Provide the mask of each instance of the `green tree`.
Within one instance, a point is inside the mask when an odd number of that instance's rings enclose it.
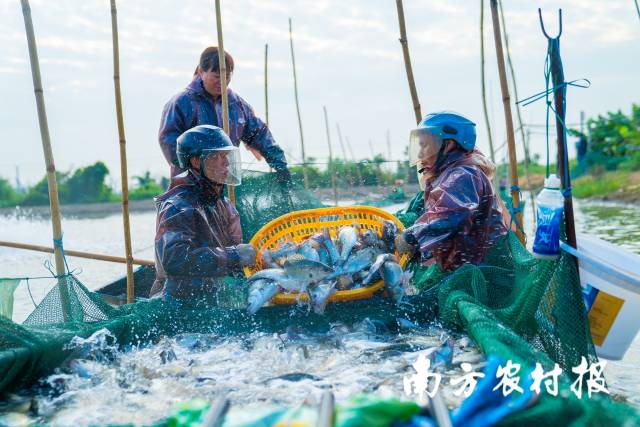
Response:
[[[21,204],[28,206],[43,205],[48,205],[49,203],[48,181],[46,176],[28,190]],[[66,199],[67,188],[65,184],[68,174],[62,172],[56,171],[56,181],[58,185],[58,197],[61,202]]]
[[[102,202],[109,201],[112,195],[112,191],[105,183],[105,179],[109,172],[107,166],[102,162],[98,160],[95,164],[75,170],[71,176],[66,180],[67,196],[64,201],[70,203],[79,203]]]
[[[5,178],[0,178],[0,207],[14,206],[19,203],[19,196],[15,190],[11,185],[8,180],[4,179]]]
[[[627,116],[622,111],[610,112],[605,115],[589,119],[587,123],[589,134],[589,146],[586,159],[588,168],[594,173],[599,169],[614,170],[620,167],[626,169],[640,169],[640,105],[633,104],[631,110],[631,114]]]
[[[162,187],[162,180],[160,184],[153,179],[149,171],[147,171],[142,175],[133,177],[137,182],[136,186],[129,194],[129,198],[132,200],[139,200],[150,199],[163,193],[167,187]]]

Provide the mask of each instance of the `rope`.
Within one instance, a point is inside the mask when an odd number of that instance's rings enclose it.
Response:
[[[567,87],[571,86],[579,88],[589,88],[591,84],[590,80],[583,78],[561,83],[550,88],[551,72],[551,55],[555,50],[559,48],[559,37],[553,39],[549,39],[549,43],[544,67],[545,85],[545,90],[515,102],[524,106],[529,105],[545,98],[546,108],[546,121],[545,125],[546,145],[546,176],[550,176],[549,121],[549,112],[552,110],[557,120],[561,125],[564,136],[563,141],[563,151],[568,154],[567,139],[567,125],[558,112],[553,106],[549,95],[561,90],[566,92]],[[569,183],[569,176],[568,159],[565,154],[564,176],[564,183]],[[571,197],[571,186],[562,190],[562,193],[565,198]],[[556,168],[560,167],[557,164]]]
[[[513,200],[511,200],[511,203],[508,209],[510,214],[510,221],[508,229],[511,229],[511,226],[515,223],[517,229],[522,232],[522,234],[526,236],[522,225],[518,221],[516,215],[523,212],[522,206],[521,202],[517,208],[513,208]],[[516,191],[519,195],[521,200],[522,196],[520,187],[517,185],[512,185],[510,188],[511,192]]]
[[[54,251],[56,247],[60,249],[64,261],[65,267],[67,272],[70,272],[70,268],[69,268],[66,256],[64,252],[63,243],[63,238],[62,235],[60,239],[53,239]],[[61,276],[65,276],[68,274],[65,274]]]

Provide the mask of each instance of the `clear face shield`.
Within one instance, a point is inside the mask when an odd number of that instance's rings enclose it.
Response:
[[[226,147],[224,148],[204,151],[200,158],[201,170],[205,177],[215,183],[236,186],[241,184],[241,165],[240,152],[238,147]]]
[[[435,164],[444,142],[441,136],[441,129],[438,127],[421,127],[411,131],[409,145],[409,157],[410,165],[416,167],[417,176],[422,190],[424,190],[426,177],[424,172],[428,172]]]

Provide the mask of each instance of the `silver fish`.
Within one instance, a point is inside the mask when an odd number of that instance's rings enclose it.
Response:
[[[362,282],[363,285],[368,286],[380,277],[380,270],[385,262],[389,260],[393,261],[397,263],[398,261],[395,255],[388,253],[378,255],[375,261],[371,266],[367,275]]]
[[[256,281],[261,279],[265,279],[270,281],[279,282],[287,279],[287,274],[284,269],[280,268],[272,268],[268,269],[261,270],[251,276],[248,280],[250,282]]]
[[[314,240],[308,239],[299,246],[297,253],[301,255],[306,259],[314,261],[318,261],[320,260],[318,252],[313,246],[320,246]]]
[[[395,252],[395,236],[399,233],[398,227],[394,221],[388,220],[384,220],[382,226],[382,240],[384,243],[388,252]]]
[[[323,243],[329,254],[331,261],[331,265],[335,265],[339,262],[340,255],[331,237],[329,230],[326,227],[322,229],[323,237],[324,238]]]
[[[252,315],[256,313],[260,308],[275,296],[278,292],[279,288],[276,282],[264,279],[259,279],[251,283],[248,298],[247,312]]]
[[[333,281],[330,282],[324,281],[313,287],[309,287],[307,291],[309,296],[310,303],[315,313],[319,314],[323,314],[327,304],[328,297],[332,295],[336,291],[335,287],[336,283]]]
[[[331,261],[330,256],[328,251],[324,245],[321,245],[317,250],[318,255],[319,257],[319,261],[323,263],[324,264],[330,265]]]
[[[305,292],[309,284],[319,282],[325,278],[330,274],[334,272],[333,268],[317,261],[305,260],[287,260],[284,265],[284,269],[289,280],[278,282],[278,284],[286,290],[292,291]]]
[[[401,302],[404,295],[404,288],[408,283],[411,276],[410,272],[403,272],[402,267],[397,263],[392,261],[388,261],[383,263],[382,272],[382,276],[384,280],[385,287],[390,294],[392,298],[397,304]]]
[[[279,248],[274,250],[268,251],[271,258],[275,260],[275,259],[289,256],[297,252],[298,246],[294,243],[290,242],[286,242],[279,247]]]
[[[377,251],[372,247],[367,247],[357,252],[353,253],[347,260],[342,267],[339,267],[335,273],[334,273],[326,278],[329,279],[344,275],[351,275],[362,271],[370,267],[378,255]]]
[[[358,242],[358,233],[354,227],[350,226],[345,226],[340,229],[338,237],[341,249],[340,256],[337,265],[341,266],[345,263],[351,252],[354,247]]]
[[[384,246],[375,230],[373,229],[368,229],[362,233],[362,241],[365,246],[369,246],[383,248]]]

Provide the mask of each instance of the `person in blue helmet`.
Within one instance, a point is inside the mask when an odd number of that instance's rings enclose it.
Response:
[[[223,185],[237,185],[242,181],[238,149],[220,127],[209,125],[199,125],[178,136],[176,153],[178,164],[185,172],[175,176],[168,191],[156,198],[157,214],[155,245],[155,262],[157,277],[151,292],[152,297],[161,293],[165,300],[203,299],[215,292],[216,279],[244,266],[255,265],[256,252],[251,245],[243,244],[239,214],[223,194]]]
[[[163,153],[170,166],[171,177],[178,175],[185,170],[179,163],[176,151],[176,143],[178,136],[194,126],[207,124],[222,127],[222,96],[218,47],[208,47],[202,53],[191,83],[182,91],[169,100],[163,109],[158,138]],[[256,116],[251,105],[232,90],[227,88],[229,115],[229,136],[234,146],[239,146],[241,140],[258,159],[264,158],[275,171],[280,182],[288,182],[290,175],[283,150],[276,144],[270,131],[265,123]],[[225,59],[227,70],[227,84],[231,80],[234,68],[234,61],[230,54],[225,51]]]
[[[475,123],[461,115],[451,112],[429,113],[410,134],[409,152],[411,165],[416,167],[421,188],[424,190],[424,212],[415,223],[396,239],[397,248],[403,252],[419,251],[426,264],[432,259],[445,271],[451,271],[465,263],[480,264],[487,253],[507,232],[499,198],[491,181],[496,166],[475,148],[476,138]]]

